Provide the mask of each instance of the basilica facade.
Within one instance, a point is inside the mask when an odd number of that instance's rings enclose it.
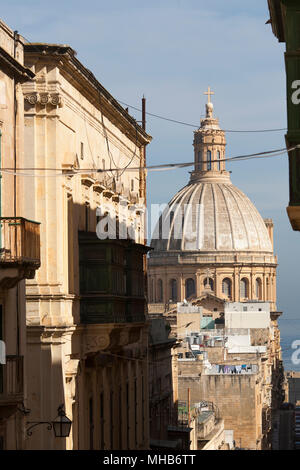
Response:
[[[150,312],[161,312],[171,309],[177,302],[204,297],[222,301],[242,301],[253,300],[268,301],[272,311],[276,310],[276,273],[277,259],[273,251],[273,223],[271,219],[263,219],[249,198],[231,182],[230,175],[225,166],[225,149],[226,143],[225,132],[220,128],[218,119],[213,116],[213,105],[210,100],[211,93],[209,88],[206,109],[206,117],[201,120],[200,127],[194,133],[194,167],[188,184],[176,193],[160,217],[152,237],[153,250],[150,254],[148,266],[149,294]],[[212,310],[223,310],[220,304],[220,309],[216,307]]]

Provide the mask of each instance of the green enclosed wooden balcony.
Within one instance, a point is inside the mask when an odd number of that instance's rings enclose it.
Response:
[[[107,323],[137,323],[144,322],[146,309],[144,260],[144,256],[150,248],[127,240],[99,240],[95,234],[86,232],[79,232],[80,291],[80,311],[81,323],[92,323],[96,324]]]

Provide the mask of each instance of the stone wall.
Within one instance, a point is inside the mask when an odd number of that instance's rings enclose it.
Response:
[[[260,434],[260,429],[256,404],[258,400],[257,395],[258,395],[256,381],[257,375],[227,375],[200,376],[185,376],[179,375],[178,380],[179,400],[186,400],[188,387],[190,390],[191,404],[205,400],[213,402],[219,411],[220,417],[224,419],[225,429],[233,429],[237,447],[256,449],[256,441]]]

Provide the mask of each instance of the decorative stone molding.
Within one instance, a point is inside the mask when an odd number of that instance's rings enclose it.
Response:
[[[84,353],[85,355],[91,353],[97,352],[108,348],[110,344],[110,335],[107,333],[102,332],[104,333],[97,335],[93,335],[89,334],[85,336],[84,347]]]
[[[25,101],[27,101],[30,105],[34,106],[38,103],[43,106],[45,106],[49,104],[55,107],[62,107],[63,103],[61,95],[58,93],[41,92],[41,93],[36,92],[32,92],[30,93],[26,93],[24,96]]]

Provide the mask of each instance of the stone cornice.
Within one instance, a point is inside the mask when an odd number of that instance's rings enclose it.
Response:
[[[26,82],[24,81],[29,80],[34,79],[35,75],[31,70],[27,68],[22,65],[9,54],[1,47],[0,48],[0,64],[5,66],[14,77],[20,82]]]
[[[111,122],[123,131],[132,141],[136,142],[140,145],[146,145],[153,139],[137,123],[107,90],[100,84],[92,73],[86,68],[82,64],[75,56],[75,52],[72,48],[68,46],[45,44],[25,44],[24,48],[25,56],[25,62],[31,65],[35,63],[39,60],[42,62],[54,62],[59,69],[62,76],[85,96],[93,105],[107,116]]]

